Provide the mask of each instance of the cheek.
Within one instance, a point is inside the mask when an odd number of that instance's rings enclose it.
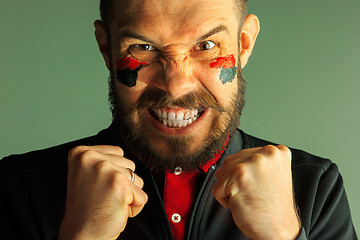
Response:
[[[210,68],[217,69],[221,69],[218,79],[219,78],[223,84],[226,84],[228,82],[232,82],[235,78],[237,69],[234,55],[228,55],[230,56],[221,57],[217,58],[214,62],[210,63]]]
[[[199,62],[200,63],[194,65],[193,72],[194,78],[201,82],[201,85],[205,88],[206,88],[216,99],[218,94],[222,92],[225,87],[226,86],[219,81],[220,69],[213,69],[209,68],[209,62],[204,63],[206,62],[201,63]]]
[[[116,73],[116,79],[122,84],[128,87],[132,87],[136,86],[138,76],[138,72],[143,68],[149,65],[145,62],[141,62],[135,59],[128,57],[125,58],[120,58],[116,60],[116,64],[115,68],[116,70],[115,75]]]
[[[238,89],[238,81],[233,81],[236,77],[236,68],[233,64],[231,68],[222,68],[224,67],[216,68],[212,68],[208,66],[213,62],[206,61],[208,62],[198,62],[195,66],[193,72],[195,78],[199,80],[204,87],[209,91],[222,106],[227,106],[229,103],[229,96],[233,96],[237,93]],[[235,70],[235,73],[232,73],[228,76],[224,76],[230,69]],[[220,78],[225,77],[226,82]]]
[[[139,98],[141,95],[143,91],[144,90],[137,87],[130,88],[118,82],[115,85],[115,93],[118,100],[118,104],[120,104],[122,109],[125,111],[123,112],[128,112],[136,106]]]
[[[194,76],[195,79],[199,80],[202,84],[204,86],[207,88],[216,87],[222,87],[221,81],[219,81],[219,79],[220,69],[215,69],[209,68],[209,61],[205,61],[207,62],[199,62],[195,63],[193,69],[192,67],[192,72]]]
[[[144,92],[149,86],[154,79],[157,79],[159,70],[157,72],[156,66],[153,62],[149,62],[146,66],[142,67],[141,70],[137,71],[135,84],[126,84],[131,83],[130,80],[132,79],[131,76],[122,76],[128,78],[118,79],[118,77],[116,82],[115,80],[117,98],[119,99],[125,110],[129,110],[137,105],[139,99]],[[124,72],[121,66],[117,66],[118,72],[120,71]],[[134,71],[129,68],[125,68],[125,72],[127,70]],[[137,68],[135,66],[131,68]],[[127,82],[123,81],[126,80]]]

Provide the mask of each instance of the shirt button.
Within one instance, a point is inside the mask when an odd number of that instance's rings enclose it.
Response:
[[[181,221],[181,217],[178,213],[174,213],[171,218],[174,223],[179,223]]]
[[[182,172],[182,168],[181,167],[177,167],[176,169],[175,167],[174,174],[176,175],[180,175]]]

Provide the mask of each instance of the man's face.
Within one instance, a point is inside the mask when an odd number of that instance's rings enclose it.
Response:
[[[239,23],[235,13],[233,0],[134,0],[126,1],[114,0],[114,8],[110,28],[110,61],[109,68],[111,72],[110,95],[113,107],[114,122],[122,131],[134,152],[151,166],[162,170],[181,166],[186,169],[191,169],[201,164],[221,149],[229,134],[237,125],[242,105],[243,89],[239,59]]]

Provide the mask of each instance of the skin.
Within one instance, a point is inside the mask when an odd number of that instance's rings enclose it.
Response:
[[[145,61],[150,64],[138,72],[137,86],[130,88],[122,84],[116,84],[117,93],[122,93],[119,102],[126,112],[133,108],[142,93],[148,89],[157,88],[166,92],[175,100],[191,92],[204,89],[212,94],[220,105],[228,108],[232,106],[230,100],[227,96],[233,96],[238,90],[238,83],[234,81],[223,84],[219,77],[222,70],[209,67],[217,58],[233,54],[238,59],[238,19],[233,13],[233,2],[229,0],[229,5],[225,6],[222,1],[206,0],[195,2],[175,1],[170,4],[165,1],[142,1],[140,5],[135,1],[129,1],[127,8],[119,5],[119,1],[115,1],[115,7],[122,10],[121,14],[116,14],[116,20],[110,25],[111,37],[111,46],[107,46],[108,42],[107,35],[100,21],[95,23],[97,40],[101,49],[112,49],[112,52],[102,51],[108,70],[115,67],[110,65],[118,59],[131,55],[141,61]],[[189,150],[189,154],[199,149],[206,138],[215,118],[219,116],[225,119],[226,117],[209,109],[206,118],[203,118],[201,124],[194,124],[187,128],[180,129],[161,129],[154,127],[148,115],[144,112],[134,114],[134,118],[140,123],[146,137],[151,140],[152,147],[166,156],[174,153],[161,136],[166,134],[188,136],[194,140]],[[220,26],[224,26],[228,29],[221,31],[205,39],[218,42],[219,46],[207,51],[192,50],[199,47],[198,39]],[[150,44],[159,50],[148,53],[130,46],[137,44]],[[248,47],[243,49],[242,60],[245,64],[253,46],[250,40],[243,40]],[[143,41],[127,35],[139,35],[149,41]],[[224,13],[232,13],[224,16]]]
[[[119,102],[124,109],[132,109],[143,92],[152,88],[157,88],[167,92],[174,100],[202,88],[211,93],[219,104],[227,109],[231,107],[229,96],[234,96],[239,89],[238,81],[228,81],[224,83],[219,79],[222,68],[211,68],[210,64],[216,62],[219,58],[233,55],[235,59],[241,59],[241,68],[245,67],[254,45],[259,29],[259,22],[257,16],[249,15],[239,36],[237,19],[232,0],[189,0],[185,1],[171,0],[142,0],[122,1],[114,0],[114,17],[110,25],[111,38],[110,40],[101,21],[95,21],[95,35],[108,70],[116,69],[117,59],[131,57],[149,64],[138,72],[136,86],[130,87],[117,81],[116,86]],[[123,157],[123,152],[120,148],[111,146],[81,146],[73,149],[69,154],[68,190],[65,216],[61,226],[59,239],[116,239],[125,228],[128,217],[135,217],[147,202],[147,195],[142,190],[143,182],[139,176],[135,176],[135,182],[131,183],[128,168],[135,169],[134,162]],[[283,146],[268,146],[261,148],[243,150],[226,158],[224,166],[216,171],[217,182],[212,192],[221,205],[231,210],[234,221],[241,231],[250,239],[295,239],[299,232],[300,227],[294,205],[291,174],[291,155],[289,149]],[[197,123],[181,129],[156,126],[146,110],[134,113],[134,120],[144,131],[145,136],[150,140],[152,147],[166,156],[172,154],[172,150],[160,136],[169,135],[174,137],[189,136],[194,140],[187,153],[191,153],[202,147],[202,143],[211,130],[214,119],[218,117],[226,121],[224,113],[209,110]],[[199,51],[199,44],[205,40],[216,42],[216,47],[206,51]],[[144,51],[144,45],[136,44],[149,44],[155,47],[157,51]],[[207,34],[220,26],[222,30],[214,34]],[[240,40],[241,49],[236,49]]]
[[[273,146],[269,145],[261,148],[245,149],[226,158],[223,166],[215,173],[218,181],[213,187],[212,192],[215,197],[222,206],[231,210],[234,221],[241,231],[250,239],[296,239],[300,227],[297,215],[294,209],[293,189],[291,171],[291,151],[286,147],[281,145],[277,146]]]
[[[131,161],[123,157],[123,152],[121,148],[113,146],[80,146],[73,149],[69,152],[68,163],[69,167],[66,206],[66,212],[60,230],[58,239],[99,239],[116,239],[120,233],[124,230],[128,218],[136,216],[142,209],[147,201],[147,195],[141,190],[144,184],[143,180],[139,177],[135,176],[134,184],[130,182],[131,176],[127,167],[135,171],[135,164]]]

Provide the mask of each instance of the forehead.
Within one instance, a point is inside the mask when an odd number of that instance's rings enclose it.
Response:
[[[122,30],[128,30],[148,36],[152,36],[157,41],[163,42],[172,41],[170,38],[182,39],[186,38],[190,39],[200,35],[221,24],[227,26],[229,30],[233,29],[237,30],[238,22],[234,8],[234,0],[114,0],[114,7],[111,27],[118,32]]]

